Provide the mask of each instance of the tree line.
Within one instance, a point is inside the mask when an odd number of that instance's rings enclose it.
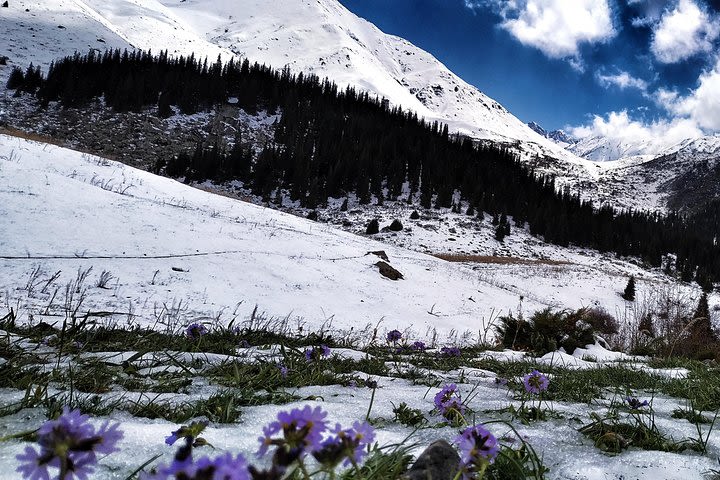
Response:
[[[696,280],[707,288],[720,279],[720,249],[715,242],[719,225],[696,217],[628,210],[619,211],[609,205],[597,206],[575,194],[557,189],[553,179],[527,168],[508,148],[485,142],[480,145],[468,138],[449,134],[447,126],[425,121],[414,113],[351,87],[341,88],[326,79],[252,63],[248,60],[210,63],[191,56],[170,57],[167,53],[111,50],[104,53],[76,54],[54,62],[44,77],[36,67],[13,70],[7,87],[35,94],[44,106],[56,101],[63,107],[80,107],[100,98],[116,112],[147,111],[162,117],[204,111],[231,100],[247,112],[280,113],[274,127],[274,140],[258,149],[238,136],[227,144],[219,142],[168,158],[156,171],[188,181],[241,181],[256,194],[269,199],[283,191],[310,210],[326,204],[328,197],[340,198],[354,192],[361,204],[401,199],[429,208],[460,208],[453,203],[458,193],[467,213],[482,217],[484,212],[503,218],[511,217],[516,227],[528,225],[531,233],[551,243],[563,246],[573,245],[640,258],[651,266],[673,268],[685,280]],[[672,266],[662,261],[669,252],[676,256]],[[508,224],[499,239],[509,232]]]

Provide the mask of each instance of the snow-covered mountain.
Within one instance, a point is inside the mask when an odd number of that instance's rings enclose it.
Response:
[[[401,38],[383,33],[372,24],[356,16],[335,0],[74,0],[14,0],[3,10],[0,25],[8,34],[0,37],[0,50],[8,53],[9,65],[0,69],[0,82],[4,82],[13,65],[25,66],[31,62],[46,68],[56,57],[90,49],[120,48],[167,49],[174,54],[194,54],[211,58],[241,56],[277,67],[327,77],[341,85],[351,85],[388,99],[392,103],[414,111],[428,119],[447,123],[451,129],[477,138],[506,143],[521,152],[525,160],[539,172],[554,175],[557,183],[596,201],[638,208],[667,208],[668,188],[642,179],[659,175],[652,160],[682,151],[678,158],[697,159],[694,150],[706,156],[714,155],[713,145],[720,143],[717,136],[682,143],[671,148],[652,142],[614,142],[607,138],[591,138],[576,142],[562,131],[548,132],[536,124],[525,125],[501,105],[455,75],[430,54]],[[660,172],[664,179],[671,173],[683,176],[685,164],[681,162],[670,170]]]
[[[356,16],[335,0],[117,0],[14,0],[0,18],[0,25],[7,34],[0,38],[0,51],[8,51],[10,64],[1,75],[5,78],[12,65],[26,66],[30,62],[47,67],[54,58],[91,48],[138,48],[156,51],[166,49],[175,54],[194,54],[214,59],[219,55],[226,59],[232,55],[241,56],[279,68],[287,67],[296,72],[313,73],[321,77],[327,77],[341,85],[352,85],[387,99],[392,103],[414,111],[429,120],[447,123],[451,130],[479,138],[512,144],[527,154],[527,158],[539,156],[560,160],[562,165],[545,165],[553,173],[562,173],[565,162],[569,162],[576,175],[587,176],[588,163],[565,150],[552,140],[539,135],[495,101],[454,74],[430,54],[401,38],[384,33],[372,24]]]
[[[557,130],[549,131],[545,130],[542,126],[535,122],[528,122],[528,127],[545,138],[551,139],[557,143],[565,148],[566,148],[578,141],[561,129]]]
[[[578,156],[586,159],[598,162],[614,161],[631,157],[640,157],[644,159],[648,159],[654,157],[667,148],[661,141],[652,139],[632,140],[623,140],[614,138],[599,136],[592,136],[580,140],[572,144],[567,146],[567,149]]]
[[[613,198],[620,206],[644,209],[666,210],[667,209],[692,210],[699,207],[705,202],[720,195],[720,134],[687,140],[661,150],[656,154],[628,156],[618,160],[598,163],[599,173],[598,192],[606,198]]]

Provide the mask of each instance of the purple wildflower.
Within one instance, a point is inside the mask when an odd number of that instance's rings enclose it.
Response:
[[[387,333],[387,334],[386,338],[388,343],[397,343],[402,338],[402,334],[399,330],[395,329]]]
[[[356,421],[350,429],[343,429],[338,423],[333,431],[335,435],[328,438],[322,442],[321,448],[313,452],[313,456],[322,464],[328,467],[335,468],[343,459],[346,466],[353,464],[358,465],[367,454],[366,448],[373,442],[375,435],[374,429],[366,422],[361,423]]]
[[[312,361],[317,360],[328,357],[331,353],[331,349],[327,346],[323,344],[319,347],[315,347],[311,348],[305,350],[304,354],[307,361]]]
[[[523,382],[524,386],[527,393],[538,394],[544,391],[546,391],[549,385],[549,379],[543,374],[537,370],[533,370],[530,374],[523,376]]]
[[[284,411],[279,413],[276,421],[263,428],[263,436],[259,437],[260,447],[258,451],[258,456],[264,455],[267,451],[269,446],[273,445],[284,446],[290,449],[300,448],[313,450],[321,448],[322,435],[327,428],[325,418],[328,414],[319,407],[313,409],[308,405],[301,409],[293,409],[289,412]],[[275,439],[271,437],[281,431],[283,435],[283,439]],[[302,455],[305,451],[301,451],[298,455]]]
[[[281,363],[277,364],[280,374],[283,379],[286,378],[287,378],[289,369],[288,371],[288,367]]]
[[[172,432],[170,436],[166,437],[165,442],[168,445],[172,445],[180,439],[189,439],[192,443],[205,429],[209,423],[208,421],[205,420],[201,421],[191,422],[190,425],[184,425]]]
[[[420,341],[416,341],[409,347],[413,350],[422,352],[426,350],[426,346],[424,342]]]
[[[462,402],[462,400],[458,392],[458,387],[454,384],[449,384],[444,386],[442,390],[435,395],[434,399],[434,403],[437,409],[444,417],[448,418],[458,414],[461,415],[465,412],[465,406]]]
[[[499,446],[496,437],[481,425],[477,425],[466,429],[459,435],[454,440],[460,452],[461,456],[462,480],[476,479],[477,473],[482,479],[482,475],[489,464],[493,463],[499,452]]]
[[[496,387],[507,386],[508,382],[508,380],[500,377],[496,377],[495,379],[495,383]]]
[[[201,479],[224,480],[251,480],[246,459],[240,453],[234,458],[229,452],[213,459],[205,456],[193,461],[191,455],[181,460],[176,459],[170,466],[160,465],[157,469],[157,473],[150,475],[141,475],[141,480],[167,480],[180,478],[190,480]]]
[[[629,408],[633,410],[638,410],[649,405],[649,403],[647,400],[641,401],[636,397],[626,397],[625,400],[628,405]]]
[[[48,467],[58,468],[60,480],[84,479],[94,471],[94,467],[97,462],[97,454],[108,454],[119,450],[116,445],[123,435],[119,429],[119,424],[112,424],[105,422],[97,431],[89,422],[89,417],[78,410],[70,411],[66,406],[58,419],[45,422],[38,430],[38,441],[40,448],[40,453],[32,447],[26,447],[24,452],[16,457],[21,463],[15,470],[23,474],[24,478],[35,480],[49,480],[50,476]]]
[[[449,357],[459,357],[461,356],[461,352],[460,348],[456,347],[442,347],[440,352],[442,356]]]
[[[191,324],[187,327],[185,332],[188,338],[193,339],[191,340],[196,340],[207,334],[208,330],[206,326],[200,323],[195,322]]]

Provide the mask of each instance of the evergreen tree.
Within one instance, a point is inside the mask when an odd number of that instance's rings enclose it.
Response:
[[[9,90],[22,89],[24,86],[25,80],[25,76],[21,68],[15,66],[12,70],[7,83],[5,87]]]
[[[718,341],[717,336],[712,326],[708,301],[707,294],[703,293],[699,300],[697,307],[693,315],[693,322],[690,333],[693,340],[693,343],[703,345],[713,344]]]
[[[369,223],[366,229],[366,234],[371,235],[379,233],[379,223],[377,219],[372,219]]]
[[[499,224],[496,226],[495,231],[495,239],[500,242],[503,242],[506,235],[506,228],[504,224]]]
[[[622,296],[625,300],[630,301],[634,301],[636,292],[634,276],[630,276]]]

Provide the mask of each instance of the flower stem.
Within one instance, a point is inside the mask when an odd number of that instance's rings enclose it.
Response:
[[[371,411],[374,401],[376,389],[376,387],[375,386],[372,390],[372,392],[370,402],[366,416],[365,420],[368,421],[371,413]]]

